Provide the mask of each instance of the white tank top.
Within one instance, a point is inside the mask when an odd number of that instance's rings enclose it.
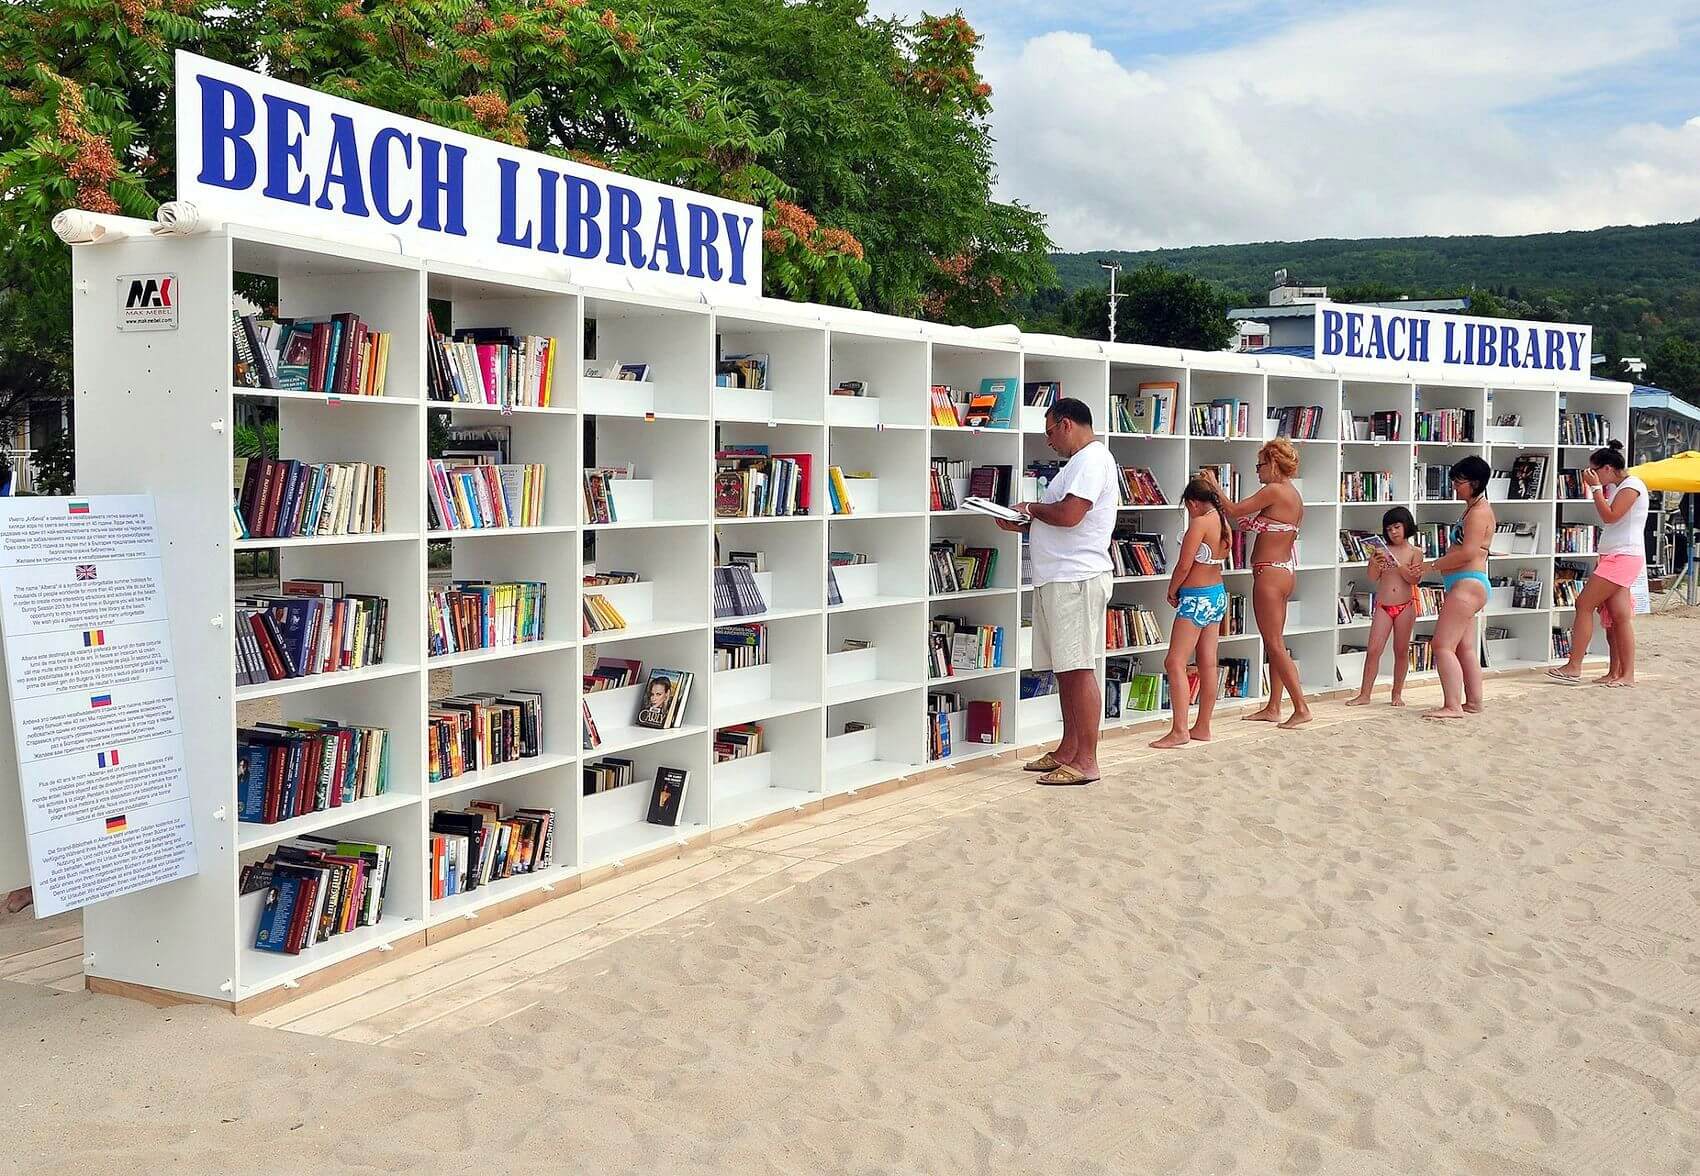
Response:
[[[1644,533],[1649,507],[1647,486],[1636,476],[1627,476],[1614,487],[1607,488],[1606,497],[1608,503],[1620,492],[1630,489],[1638,491],[1638,495],[1627,513],[1614,523],[1602,525],[1598,543],[1599,554],[1624,554],[1645,555]]]

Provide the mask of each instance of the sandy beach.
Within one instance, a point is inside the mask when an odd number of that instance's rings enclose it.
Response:
[[[1687,1173],[1700,1165],[1700,743],[1694,688],[1700,615],[1642,624],[1642,684],[1634,690],[1562,689],[1529,677],[1489,680],[1487,714],[1455,724],[1421,722],[1435,688],[1413,690],[1411,708],[1319,706],[1313,728],[1291,734],[1225,717],[1215,744],[1156,754],[1137,736],[1106,743],[1104,783],[1084,790],[1042,790],[1007,760],[743,839],[533,908],[246,1022],[207,1008],[165,1009],[0,980],[0,1101],[9,1122],[0,1166],[9,1171],[368,1172],[903,1172],[1480,1174]],[[7,919],[0,947],[33,933]]]

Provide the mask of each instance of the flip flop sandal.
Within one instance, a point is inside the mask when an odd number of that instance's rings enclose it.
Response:
[[[1089,784],[1097,781],[1099,777],[1087,777],[1071,765],[1060,765],[1053,770],[1040,777],[1038,783],[1042,785],[1064,786]]]
[[[1051,772],[1061,766],[1052,753],[1046,753],[1041,756],[1025,764],[1023,770],[1029,772]]]
[[[1569,686],[1578,686],[1582,684],[1582,679],[1580,675],[1568,675],[1555,670],[1548,670],[1546,676],[1551,682]]]

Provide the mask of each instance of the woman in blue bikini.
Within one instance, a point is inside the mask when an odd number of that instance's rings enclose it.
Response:
[[[1490,585],[1485,570],[1496,518],[1484,494],[1492,469],[1480,456],[1468,456],[1454,465],[1449,473],[1455,497],[1467,502],[1460,522],[1453,525],[1446,552],[1424,570],[1443,573],[1444,597],[1432,641],[1436,667],[1443,689],[1443,705],[1425,712],[1423,717],[1433,719],[1456,719],[1482,710],[1482,679],[1474,619],[1487,603]]]
[[[1221,575],[1229,547],[1230,527],[1224,501],[1212,482],[1194,477],[1180,496],[1188,518],[1172,573],[1167,598],[1175,610],[1165,668],[1169,684],[1172,725],[1169,733],[1150,744],[1155,748],[1166,749],[1211,739],[1210,722],[1218,692],[1217,649],[1220,625],[1227,612],[1227,598]],[[1190,694],[1186,668],[1195,655],[1198,681],[1197,721],[1188,729]]]

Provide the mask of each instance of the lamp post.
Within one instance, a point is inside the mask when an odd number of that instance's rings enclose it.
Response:
[[[1108,341],[1115,342],[1117,302],[1124,296],[1116,291],[1116,280],[1122,267],[1119,262],[1099,260],[1099,267],[1109,273],[1108,320]]]

